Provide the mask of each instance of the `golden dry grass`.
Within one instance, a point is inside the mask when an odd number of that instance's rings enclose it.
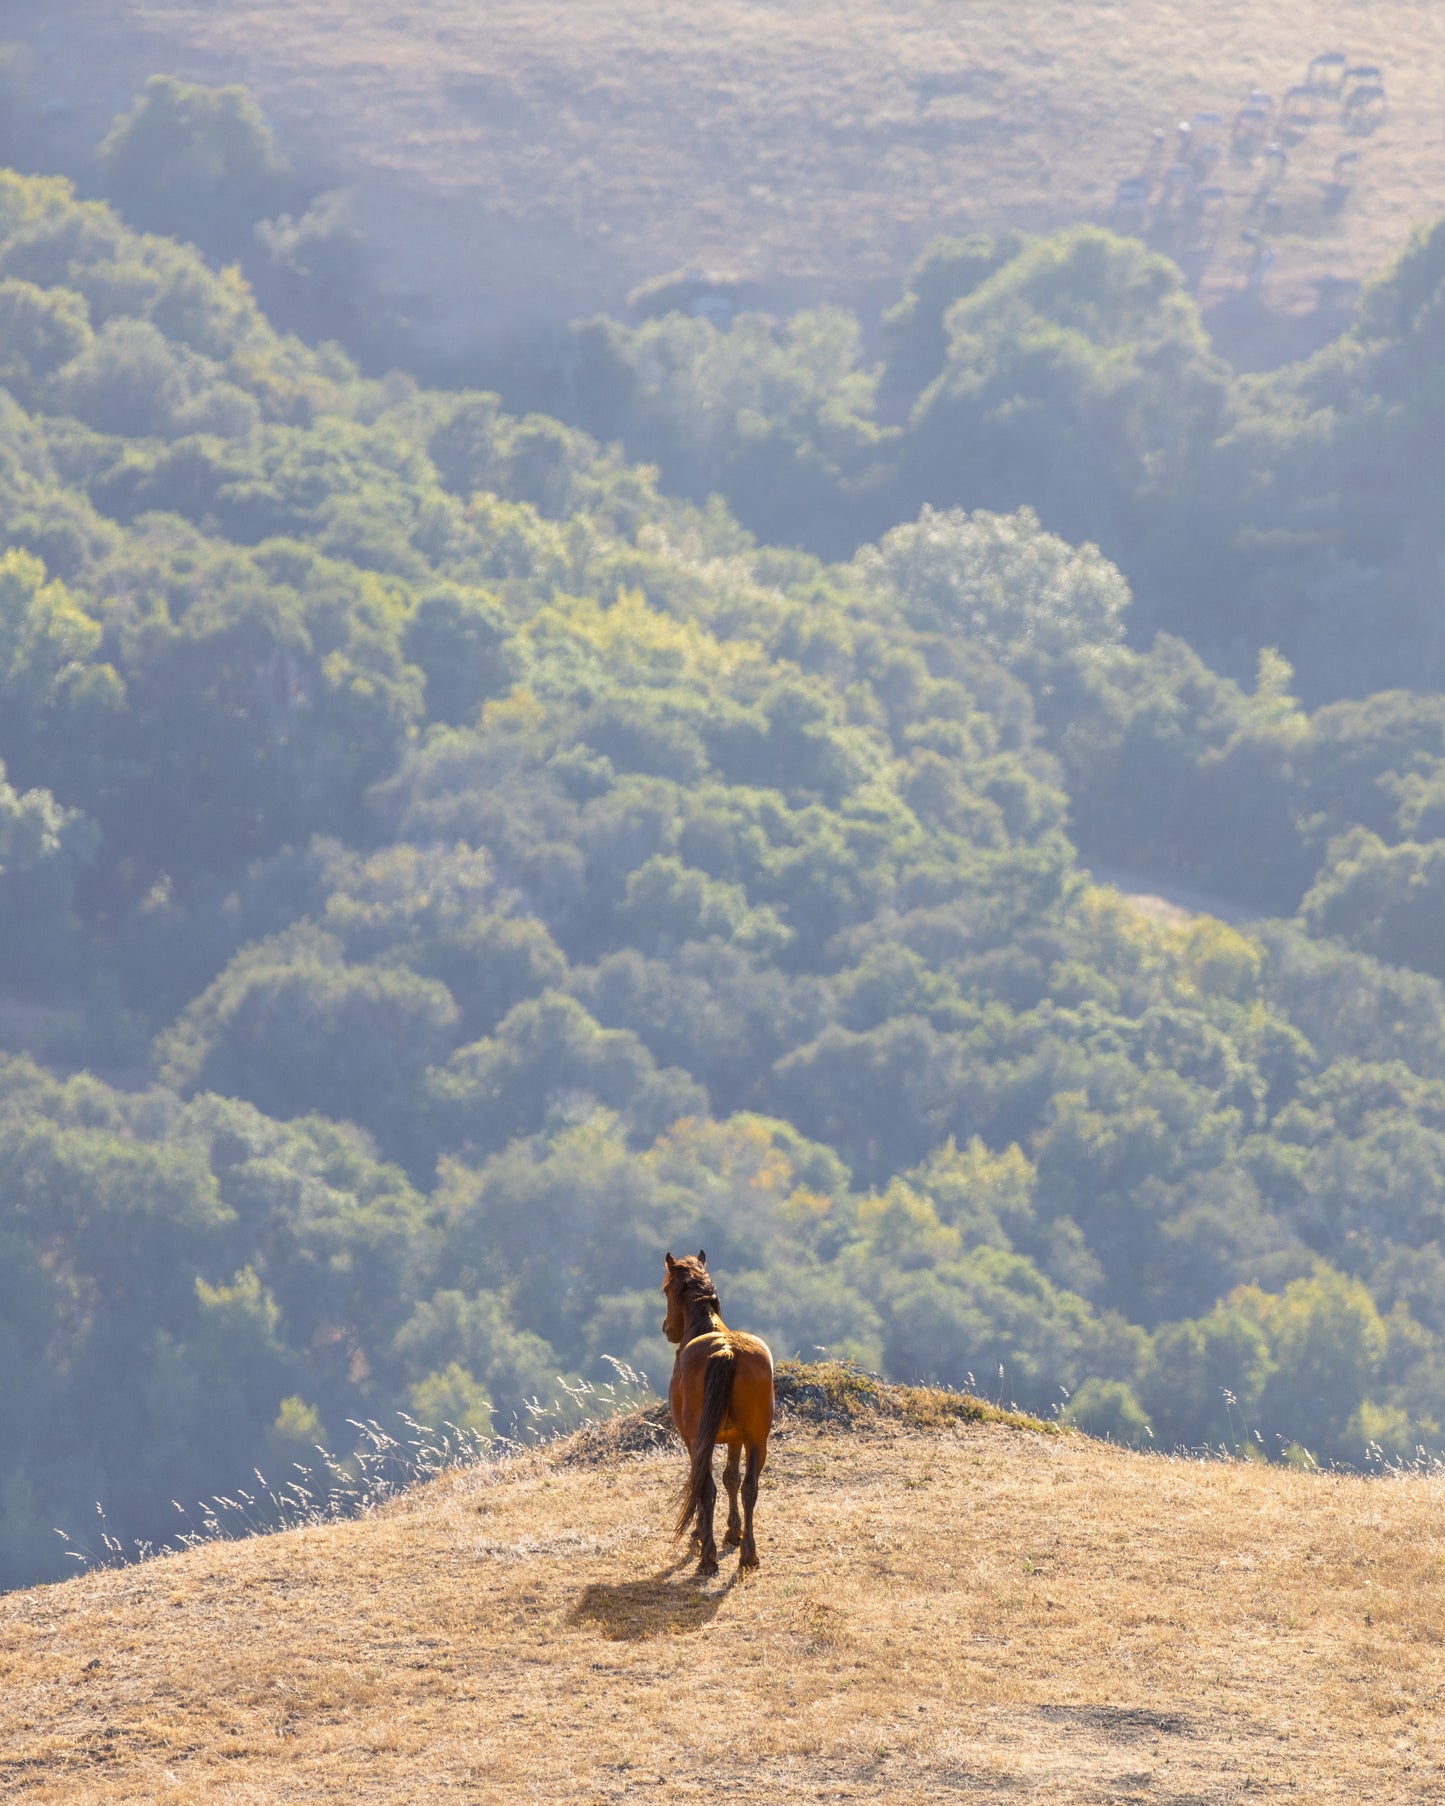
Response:
[[[584,1801],[722,1796],[745,1801],[1019,1799],[1074,1802],[1437,1801],[1445,1792],[1444,1493],[1435,1479],[1371,1480],[1129,1454],[1089,1440],[959,1417],[955,1404],[893,1394],[886,1411],[857,1409],[846,1426],[785,1415],[758,1507],[762,1572],[699,1586],[664,1533],[682,1464],[675,1450],[627,1455],[629,1432],[448,1476],[362,1521],[239,1543],[0,1598],[0,1795],[28,1806],[59,1802]]]
[[[28,46],[28,90],[39,107],[61,105],[56,134],[92,144],[148,74],[160,67],[193,79],[248,81],[290,145],[322,153],[355,188],[395,286],[426,311],[438,341],[460,342],[486,323],[615,307],[632,284],[682,263],[728,268],[758,279],[770,302],[831,295],[859,301],[895,293],[900,273],[934,233],[1008,224],[1037,228],[1108,213],[1116,181],[1138,169],[1152,130],[1208,107],[1230,114],[1256,84],[1279,96],[1318,51],[1333,49],[1384,66],[1390,114],[1373,137],[1348,141],[1327,121],[1296,147],[1281,202],[1271,300],[1299,307],[1320,275],[1367,275],[1399,250],[1411,223],[1445,207],[1444,13],[1435,0],[900,0],[615,0],[426,0],[73,0],[64,8],[10,7],[0,29]],[[1237,239],[1243,201],[1260,174],[1225,163],[1220,176],[1232,192],[1227,225],[1204,273],[1207,297],[1239,283],[1248,252]],[[1337,219],[1323,215],[1321,181],[1342,144],[1362,151],[1354,193]]]

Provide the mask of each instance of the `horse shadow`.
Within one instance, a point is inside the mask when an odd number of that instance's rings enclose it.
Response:
[[[690,1560],[672,1564],[649,1577],[614,1583],[591,1583],[583,1589],[569,1615],[570,1623],[592,1627],[610,1641],[640,1641],[663,1635],[691,1634],[705,1628],[715,1616],[736,1581],[736,1569],[723,1584],[710,1591],[702,1591],[689,1572]]]

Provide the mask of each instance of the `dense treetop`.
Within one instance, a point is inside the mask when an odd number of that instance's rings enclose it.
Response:
[[[173,1500],[236,1485],[389,1410],[501,1430],[610,1356],[661,1376],[661,1249],[705,1242],[729,1312],[788,1353],[826,1347],[897,1375],[979,1385],[1137,1441],[1244,1444],[1356,1461],[1438,1440],[1445,1403],[1445,963],[1434,928],[1445,891],[1445,714],[1434,615],[1440,510],[1430,508],[1442,235],[1423,236],[1365,298],[1355,330],[1306,366],[1241,380],[1214,355],[1173,266],[1092,227],[1046,239],[938,244],[887,319],[888,362],[865,370],[856,323],[835,311],[578,328],[570,424],[401,376],[363,377],[344,352],[275,331],[243,278],[48,179],[0,176],[0,1018],[12,1054],[0,1066],[0,1579],[55,1572],[57,1539],[103,1499],[117,1535],[164,1538]],[[1110,867],[1210,887],[1256,926],[1147,915],[1090,874]],[[176,206],[203,206],[205,183],[284,183],[238,99],[200,123],[234,138],[240,174],[178,166]],[[117,197],[157,109],[201,130],[173,91],[157,87],[107,143]]]

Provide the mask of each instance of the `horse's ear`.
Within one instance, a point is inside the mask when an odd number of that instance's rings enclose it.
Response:
[[[677,1264],[669,1250],[665,1256],[667,1268],[669,1272],[675,1271]]]
[[[706,1264],[706,1259],[705,1252],[699,1248],[698,1259],[700,1265],[705,1266]]]

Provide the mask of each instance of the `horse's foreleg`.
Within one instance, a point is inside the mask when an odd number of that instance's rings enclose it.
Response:
[[[739,1570],[753,1570],[760,1565],[754,1538],[753,1520],[764,1453],[762,1446],[748,1445],[746,1469],[741,1488],[744,1517],[739,1562]]]
[[[742,1540],[743,1526],[739,1510],[739,1498],[741,1447],[737,1442],[729,1446],[723,1477],[729,1500],[728,1518],[722,1545],[723,1549],[730,1549],[738,1546]]]
[[[705,1577],[718,1574],[718,1552],[714,1537],[714,1516],[717,1494],[717,1487],[710,1464],[702,1485],[697,1523],[700,1539],[698,1574]]]

